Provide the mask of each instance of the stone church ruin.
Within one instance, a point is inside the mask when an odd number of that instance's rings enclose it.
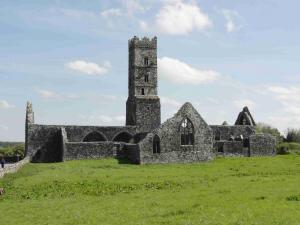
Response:
[[[25,135],[25,146],[26,156],[30,157],[32,162],[59,162],[67,160],[99,158],[108,157],[126,158],[137,164],[155,163],[188,162],[212,160],[217,154],[226,155],[248,156],[275,155],[275,138],[269,135],[255,133],[255,122],[247,106],[240,112],[234,125],[222,124],[224,125],[208,125],[191,103],[185,103],[174,116],[161,124],[161,107],[157,89],[158,80],[157,69],[157,38],[140,38],[134,37],[128,41],[129,53],[128,78],[128,98],[126,104],[126,126],[81,126],[47,125],[35,124],[32,104],[28,102],[26,112]]]

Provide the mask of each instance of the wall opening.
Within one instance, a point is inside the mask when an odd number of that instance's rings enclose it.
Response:
[[[218,141],[221,139],[221,134],[219,130],[216,130],[215,133],[215,140]]]
[[[113,138],[113,141],[116,142],[121,142],[130,143],[132,139],[133,138],[131,134],[127,132],[122,132],[120,133]]]
[[[90,133],[84,137],[83,142],[96,142],[107,141],[107,140],[104,135],[96,131],[94,131]]]
[[[145,95],[145,91],[143,87],[141,90],[141,94],[144,95]]]
[[[182,145],[193,145],[194,143],[194,128],[192,123],[188,118],[184,118],[186,119],[183,119],[180,126],[181,144]]]
[[[149,76],[146,74],[144,78],[144,80],[147,84],[149,80]]]
[[[144,66],[148,66],[149,65],[149,61],[148,57],[145,57],[144,60]]]
[[[160,147],[160,139],[158,135],[155,135],[153,139],[153,154],[159,154],[161,152]]]

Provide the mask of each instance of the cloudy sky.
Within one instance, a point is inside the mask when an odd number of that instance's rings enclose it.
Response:
[[[220,124],[225,120],[232,124],[244,105],[248,106],[256,121],[271,124],[284,132],[287,127],[300,127],[300,25],[299,2],[292,0],[208,0],[85,0],[22,1],[1,0],[0,5],[0,141],[24,141],[24,123],[26,100],[32,101],[35,114],[36,123],[52,124],[103,125],[124,125],[127,90],[128,39],[134,36],[158,36],[159,94],[161,98],[163,120],[173,115],[184,102],[190,101],[209,124]]]

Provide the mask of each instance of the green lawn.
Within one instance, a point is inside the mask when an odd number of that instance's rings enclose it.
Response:
[[[6,225],[13,224],[109,224],[225,224],[233,225],[242,224],[300,224],[300,156],[294,155],[254,158],[220,158],[208,163],[156,165],[141,165],[119,164],[116,159],[71,161],[62,163],[44,164],[27,164],[18,173],[6,175],[4,179],[0,179],[0,186],[6,189],[5,195],[0,198],[0,224]]]

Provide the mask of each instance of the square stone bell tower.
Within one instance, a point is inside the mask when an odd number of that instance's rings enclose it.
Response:
[[[137,126],[138,132],[149,132],[159,126],[161,122],[160,100],[157,94],[157,38],[155,37],[151,39],[145,37],[140,39],[135,36],[134,38],[130,39],[128,43],[129,51],[129,62],[128,87],[129,95],[126,104],[126,125],[130,125]]]

